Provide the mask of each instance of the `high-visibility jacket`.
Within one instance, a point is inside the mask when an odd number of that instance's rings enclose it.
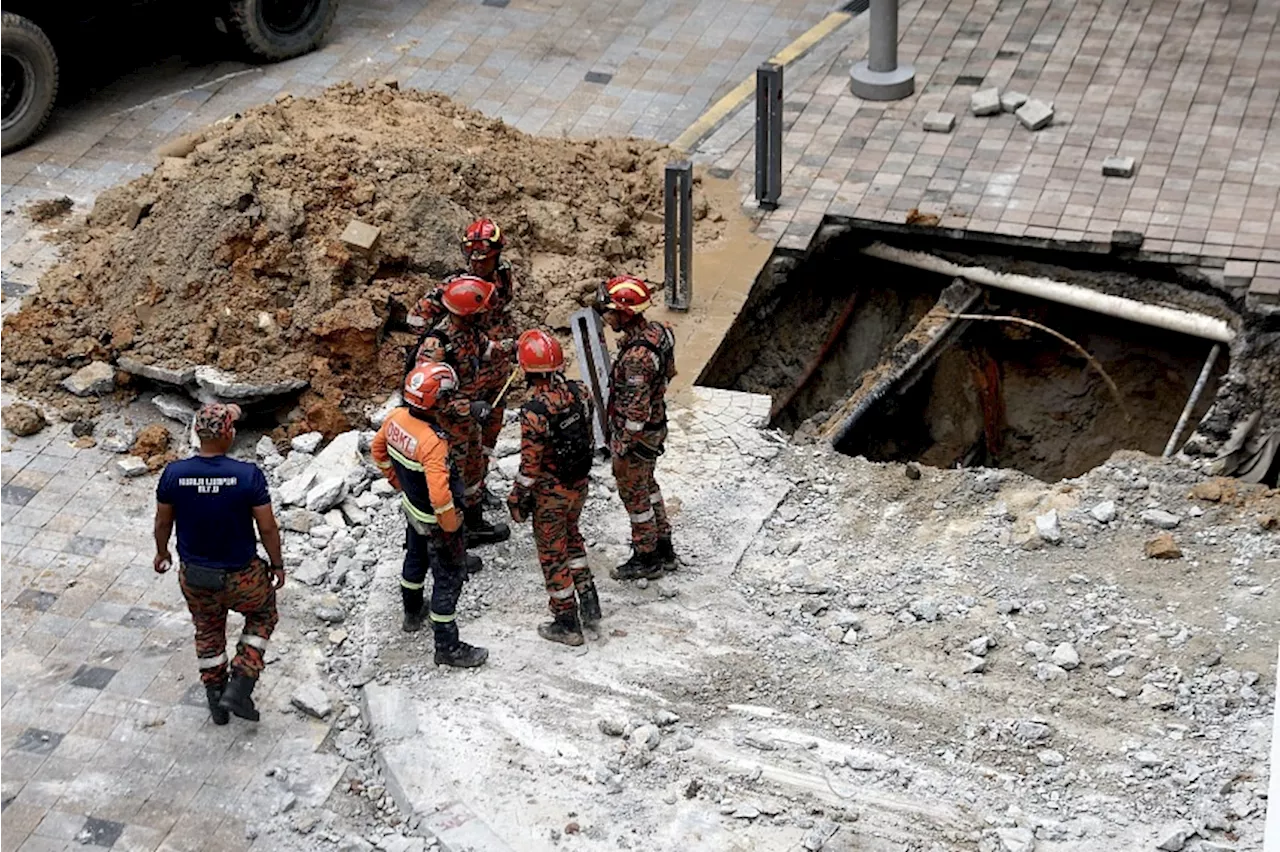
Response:
[[[430,423],[414,417],[406,406],[394,410],[386,419],[372,441],[371,455],[383,474],[402,491],[402,507],[409,518],[423,524],[436,524],[446,533],[456,532],[462,524],[450,486],[449,444]]]

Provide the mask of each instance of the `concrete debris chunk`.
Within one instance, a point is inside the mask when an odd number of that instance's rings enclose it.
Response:
[[[127,356],[120,356],[117,360],[117,366],[121,371],[153,380],[159,382],[179,386],[187,385],[194,380],[195,367],[187,367],[175,369],[152,364],[145,364]]]
[[[376,246],[381,236],[381,229],[372,225],[353,219],[347,225],[340,236],[341,242],[363,253],[371,253]]]
[[[1015,723],[1013,731],[1015,738],[1025,743],[1033,743],[1047,740],[1051,735],[1052,731],[1048,724],[1035,720],[1025,719],[1027,720],[1019,720]]]
[[[62,386],[71,393],[77,396],[102,395],[112,392],[115,387],[115,370],[111,365],[101,361],[95,361],[79,369],[62,381]]]
[[[1041,539],[1052,544],[1061,544],[1062,536],[1056,509],[1051,509],[1048,513],[1036,516],[1035,521],[1036,531]]]
[[[1025,128],[1032,131],[1038,131],[1048,126],[1052,121],[1054,114],[1052,107],[1037,99],[1031,99],[1015,111],[1015,115]]]
[[[1115,519],[1117,513],[1115,501],[1108,500],[1095,505],[1090,511],[1091,516],[1100,523],[1108,524]]]
[[[318,483],[308,490],[305,501],[306,508],[311,511],[325,513],[337,506],[342,500],[345,492],[346,484],[342,479],[327,479]]]
[[[301,379],[291,378],[262,383],[242,381],[235,375],[207,365],[203,365],[195,368],[193,374],[194,380],[199,389],[198,395],[202,402],[255,402],[291,393],[306,388],[308,381]]]
[[[269,436],[263,435],[255,445],[255,456],[259,459],[264,459],[273,456],[280,455],[273,440]]]
[[[1028,101],[1028,96],[1022,93],[1005,91],[1000,96],[1000,102],[1002,110],[1007,113],[1014,113]]]
[[[189,425],[195,417],[196,407],[185,397],[174,394],[158,394],[152,397],[152,402],[162,415],[173,420]]]
[[[303,712],[317,719],[324,719],[333,711],[333,704],[321,686],[312,682],[303,686],[296,690],[291,699],[291,704]]]
[[[1180,824],[1162,832],[1163,839],[1157,845],[1157,849],[1163,852],[1182,852],[1188,840],[1196,835],[1195,829],[1185,824]]]
[[[1041,764],[1050,767],[1055,767],[1062,766],[1065,762],[1065,758],[1060,752],[1050,749],[1041,750],[1036,756]]]
[[[1141,512],[1141,518],[1144,523],[1165,530],[1171,530],[1177,527],[1181,521],[1181,517],[1172,513],[1159,509],[1148,509]]]
[[[148,472],[148,468],[147,464],[143,459],[133,456],[127,456],[117,460],[115,463],[117,470],[125,477],[131,478],[141,476]]]
[[[1169,710],[1174,708],[1176,702],[1173,694],[1152,684],[1145,684],[1138,697],[1140,703],[1153,709]]]
[[[969,674],[985,673],[988,663],[986,656],[976,656],[969,653],[966,658],[964,673]]]
[[[918,619],[931,623],[937,621],[940,615],[940,611],[938,605],[934,602],[930,600],[917,600],[912,603],[910,607],[910,612]]]
[[[1002,828],[996,829],[996,835],[1001,844],[1001,852],[1035,852],[1035,839],[1030,829],[1017,827],[1015,828]]]
[[[976,116],[986,116],[998,114],[1002,111],[999,89],[994,86],[976,91],[971,96],[971,113]]]
[[[1167,560],[1180,559],[1183,555],[1176,541],[1171,533],[1166,532],[1160,534],[1149,540],[1144,544],[1144,553],[1149,558]]]
[[[299,435],[292,438],[290,444],[293,449],[303,453],[314,454],[323,440],[323,433],[316,431],[311,432]]]
[[[995,641],[989,635],[983,635],[971,641],[967,647],[970,654],[980,657],[984,657],[991,648],[995,647]]]
[[[661,735],[657,726],[650,724],[646,724],[638,727],[631,732],[629,739],[633,745],[637,745],[648,750],[652,750],[656,749],[661,739]]]
[[[1134,174],[1136,162],[1133,157],[1123,156],[1113,156],[1104,159],[1102,165],[1102,174],[1107,177],[1131,178]]]
[[[380,478],[371,485],[370,490],[374,495],[382,497],[388,496],[396,492],[395,488],[389,481],[384,478]]]
[[[626,733],[627,726],[625,721],[617,718],[602,718],[597,721],[597,728],[607,736],[620,737]]]
[[[1071,643],[1063,642],[1056,646],[1051,657],[1053,663],[1065,670],[1072,670],[1079,666],[1080,659],[1074,647]]]
[[[310,586],[318,586],[323,584],[327,578],[328,568],[324,561],[316,559],[307,559],[297,568],[290,572],[291,578]]]
[[[923,129],[928,132],[949,133],[954,129],[956,118],[953,113],[936,111],[926,114],[923,120]]]
[[[286,505],[301,505],[305,503],[315,478],[313,471],[307,470],[287,480],[279,489],[279,497],[281,502]]]

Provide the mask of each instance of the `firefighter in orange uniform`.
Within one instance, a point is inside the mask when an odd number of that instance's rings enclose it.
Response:
[[[459,384],[455,371],[445,363],[426,363],[408,372],[402,393],[407,406],[395,409],[385,420],[373,440],[370,453],[382,473],[401,493],[401,508],[407,523],[407,548],[400,581],[404,611],[403,629],[408,633],[422,629],[425,579],[430,569],[433,585],[427,616],[434,632],[435,664],[459,667],[476,667],[487,661],[488,650],[460,641],[456,620],[456,606],[466,574],[465,537],[457,508],[457,483],[451,483],[447,434],[436,418]]]

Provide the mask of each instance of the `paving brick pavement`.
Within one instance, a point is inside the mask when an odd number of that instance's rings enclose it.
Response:
[[[269,666],[260,689],[264,719],[257,727],[234,720],[223,728],[211,724],[195,666],[192,624],[174,574],[156,575],[151,567],[154,477],[120,482],[109,469],[116,456],[96,449],[75,449],[67,424],[56,424],[29,438],[6,437],[0,457],[0,638],[4,652],[0,659],[0,852],[108,848],[120,850],[242,850],[271,848],[246,839],[246,821],[263,815],[265,768],[277,764],[309,767],[309,776],[325,779],[307,801],[318,806],[336,781],[343,762],[319,748],[330,726],[284,713],[296,662]],[[287,643],[287,625],[276,636]]]
[[[901,225],[910,209],[939,216],[939,227],[970,233],[1107,245],[1117,229],[1144,233],[1144,250],[1159,258],[1229,269],[1238,282],[1280,282],[1280,142],[1280,63],[1277,4],[1184,1],[1154,4],[1120,0],[1089,4],[1058,0],[1000,4],[978,0],[901,3],[899,60],[915,64],[917,95],[894,103],[865,102],[849,93],[847,70],[867,52],[867,21],[861,16],[837,35],[845,47],[806,77],[794,72],[785,93],[784,179],[779,210],[763,215],[758,235],[793,250],[805,248],[826,214]],[[700,146],[701,159],[737,173],[746,199],[754,171],[749,107]],[[1009,113],[977,118],[969,110],[972,93],[991,86],[1051,102],[1057,112],[1050,127],[1029,132]],[[1115,155],[1135,157],[1137,173],[1131,178],[1103,177],[1102,162]],[[925,132],[923,119],[935,110],[956,114],[958,123],[951,134]]]
[[[818,22],[831,8],[831,0],[562,0],[555,2],[514,1],[504,5],[455,2],[344,0],[329,38],[317,52],[275,65],[251,66],[233,62],[193,65],[177,57],[127,75],[76,103],[59,107],[44,135],[28,148],[2,157],[0,176],[6,212],[37,198],[68,195],[83,208],[101,191],[154,167],[156,146],[286,92],[307,96],[344,79],[362,83],[394,76],[402,86],[438,90],[530,133],[579,136],[628,135],[671,141],[715,100],[751,73],[755,66]],[[55,248],[43,242],[25,215],[5,214],[0,234],[4,273],[12,282],[29,284],[53,260]]]

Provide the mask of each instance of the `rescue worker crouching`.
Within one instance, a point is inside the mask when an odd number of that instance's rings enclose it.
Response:
[[[411,369],[402,391],[406,406],[397,408],[387,417],[371,443],[371,456],[390,483],[402,492],[401,507],[406,519],[407,548],[401,578],[405,631],[412,632],[422,629],[426,574],[432,574],[432,590],[428,615],[434,635],[435,663],[457,667],[476,667],[487,661],[488,650],[461,642],[456,622],[456,606],[466,575],[465,536],[456,506],[458,482],[451,482],[447,434],[437,419],[458,383],[453,367],[440,363],[428,363]]]
[[[667,429],[665,395],[668,383],[675,375],[673,334],[667,326],[646,319],[643,312],[651,306],[651,290],[643,280],[625,274],[611,279],[600,287],[594,307],[609,328],[622,334],[619,349],[611,371],[607,414],[610,453],[618,491],[631,520],[633,553],[629,559],[610,572],[616,580],[655,579],[679,566],[672,542],[670,526],[661,492],[654,476],[657,458],[663,453]]]
[[[594,445],[590,397],[582,384],[564,377],[564,354],[558,341],[546,332],[536,328],[521,335],[517,349],[519,366],[524,370],[532,396],[521,408],[521,464],[507,501],[512,519],[518,524],[532,518],[534,538],[553,620],[537,628],[543,639],[572,646],[583,645],[582,625],[593,626],[602,618],[598,593],[590,570],[579,522],[587,495]]]
[[[172,565],[168,544],[176,522],[180,565],[179,582],[194,621],[197,662],[214,724],[227,725],[231,713],[255,723],[260,718],[251,696],[263,668],[267,644],[278,621],[276,592],[285,582],[280,533],[273,513],[266,477],[256,465],[226,457],[235,437],[234,421],[241,415],[238,406],[213,403],[202,406],[192,425],[201,445],[197,455],[167,464],[157,486],[154,528],[156,551],[153,567],[157,573],[166,573]],[[245,621],[227,677],[226,622],[229,610],[243,614]],[[270,560],[269,565],[257,556],[254,525]]]
[[[446,278],[446,283],[465,274],[494,284],[494,290],[487,309],[479,319],[479,324],[486,335],[493,341],[514,340],[519,333],[510,309],[514,296],[515,280],[513,266],[501,256],[506,244],[505,236],[496,222],[488,218],[480,218],[468,225],[461,241],[461,250],[467,267]],[[505,409],[498,398],[511,370],[510,353],[504,349],[496,352],[480,366],[478,381],[483,399],[493,405],[486,420],[481,424],[482,478],[486,478],[492,453],[503,424]],[[425,329],[435,325],[448,313],[443,301],[444,287],[437,287],[423,297],[409,313],[408,324]],[[486,490],[484,494],[487,501],[497,499]]]
[[[488,311],[495,289],[494,284],[469,275],[462,275],[443,285],[441,299],[446,313],[420,337],[413,358],[415,364],[442,361],[452,366],[458,374],[458,389],[440,417],[440,423],[448,432],[464,485],[463,510],[468,546],[477,546],[505,541],[510,537],[510,528],[504,523],[493,524],[484,517],[484,479],[486,469],[482,429],[492,416],[493,406],[486,400],[481,371],[485,364],[514,349],[515,340],[494,341],[485,335],[480,319]]]

